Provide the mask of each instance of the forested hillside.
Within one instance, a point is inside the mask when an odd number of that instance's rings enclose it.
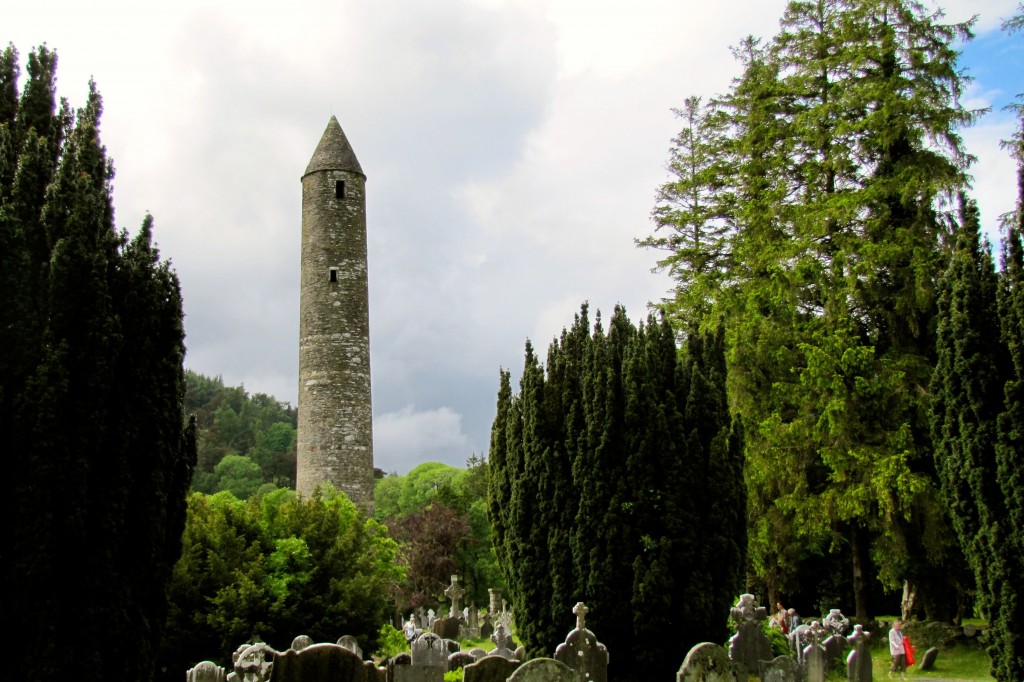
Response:
[[[192,485],[194,491],[213,493],[225,490],[242,499],[260,490],[265,492],[277,488],[295,488],[297,409],[266,394],[258,393],[250,396],[243,387],[227,387],[220,377],[213,378],[191,371],[186,371],[185,413],[196,415],[198,431],[198,463]]]

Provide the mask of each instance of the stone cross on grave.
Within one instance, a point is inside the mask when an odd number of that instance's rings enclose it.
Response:
[[[590,609],[582,602],[578,602],[574,607],[572,611],[576,616],[577,623],[576,625],[576,629],[582,631],[586,629],[585,624],[585,618]]]
[[[457,618],[461,613],[461,597],[465,594],[465,590],[459,585],[458,579],[458,575],[451,575],[451,585],[446,589],[444,593],[451,601],[451,605],[449,615],[450,618]]]

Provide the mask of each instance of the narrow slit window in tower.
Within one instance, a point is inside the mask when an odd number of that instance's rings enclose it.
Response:
[[[337,199],[345,199],[345,180],[335,180],[335,194]]]
[[[337,267],[331,267],[329,270],[329,281],[333,283],[337,282],[337,275],[338,271]]]

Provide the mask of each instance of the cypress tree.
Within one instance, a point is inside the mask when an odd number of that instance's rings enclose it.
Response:
[[[586,304],[571,326],[551,346],[544,371],[528,342],[519,396],[511,396],[507,373],[503,372],[496,417],[492,433],[490,513],[499,542],[498,553],[513,599],[518,634],[531,652],[548,655],[570,629],[572,600],[582,600],[589,606],[588,625],[614,653],[611,665],[618,679],[643,679],[668,675],[679,666],[678,653],[713,632],[724,637],[728,606],[741,586],[745,524],[741,434],[731,429],[725,398],[725,365],[722,335],[695,332],[681,353],[669,322],[650,318],[637,329],[618,306],[605,333],[599,316],[590,334]]]
[[[1005,355],[999,339],[996,274],[986,246],[982,245],[976,207],[962,198],[962,219],[949,265],[941,282],[937,336],[937,360],[930,391],[932,398],[932,437],[935,449],[935,460],[953,526],[974,575],[983,612],[990,613],[993,605],[991,587],[996,557],[993,552],[998,533],[997,523],[1004,513],[998,489],[995,455],[997,417],[1002,408]]]
[[[1019,136],[1015,150],[1018,162],[1018,199],[1015,213],[1010,217],[1004,241],[1003,270],[1001,274],[998,293],[998,305],[1002,341],[1008,354],[1008,365],[1006,369],[1002,410],[997,419],[997,439],[995,453],[996,476],[1004,507],[998,530],[999,535],[993,547],[996,558],[991,568],[993,573],[990,621],[990,653],[993,663],[992,674],[998,681],[1024,679],[1024,635],[1018,625],[1024,621],[1024,588],[1020,585],[1024,572],[1024,502],[1020,492],[1024,487],[1024,363],[1024,230],[1024,151]],[[1017,17],[1018,23],[1024,21],[1024,7]]]
[[[148,217],[135,239],[114,230],[111,188],[113,169],[98,138],[102,101],[91,83],[87,104],[75,115],[73,129],[65,105],[58,113],[54,93],[56,54],[42,47],[29,55],[28,78],[14,117],[0,124],[18,159],[17,170],[0,189],[0,241],[11,250],[4,254],[5,287],[0,307],[24,317],[3,328],[0,422],[11,437],[14,489],[7,502],[14,529],[10,562],[5,562],[3,578],[11,591],[8,614],[19,624],[23,644],[7,668],[15,678],[150,679],[166,614],[166,588],[180,548],[185,496],[195,456],[194,430],[183,428],[183,326],[178,280],[152,245],[152,223]]]

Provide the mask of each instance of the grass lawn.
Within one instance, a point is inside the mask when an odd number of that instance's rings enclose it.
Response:
[[[907,680],[921,680],[936,679],[962,681],[991,681],[995,679],[989,674],[990,661],[985,651],[976,647],[958,646],[949,649],[941,648],[932,671],[922,671],[918,665],[910,666],[906,674]],[[876,680],[888,680],[888,671],[891,664],[891,659],[886,650],[877,650],[872,652],[873,660],[873,675]],[[918,651],[916,655],[919,662],[924,651]]]

